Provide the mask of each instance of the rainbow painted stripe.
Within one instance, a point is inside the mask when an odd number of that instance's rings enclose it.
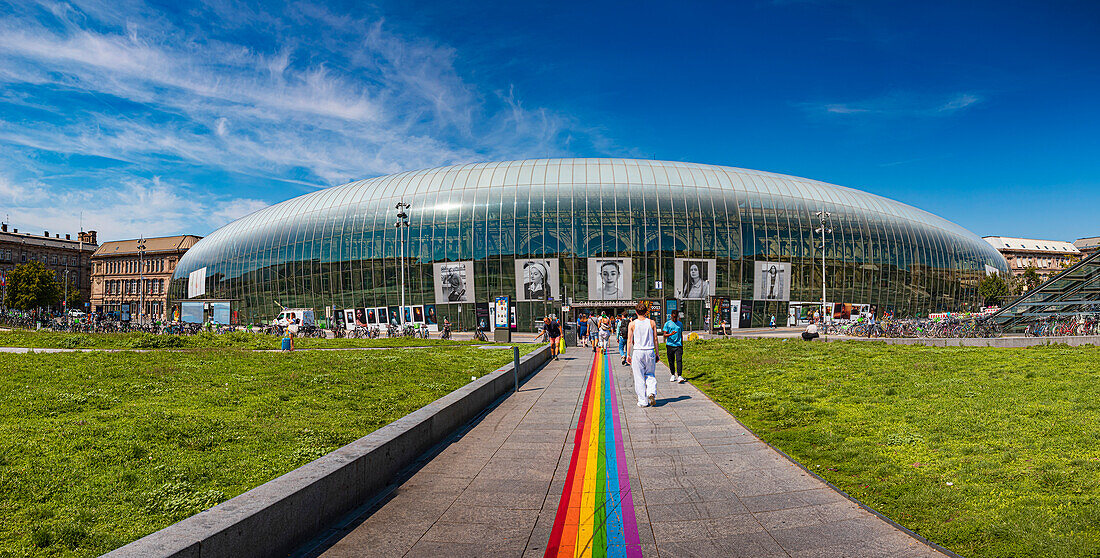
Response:
[[[594,357],[576,434],[570,466],[545,556],[550,557],[642,557],[626,464],[615,387],[611,372],[610,356],[601,351]]]

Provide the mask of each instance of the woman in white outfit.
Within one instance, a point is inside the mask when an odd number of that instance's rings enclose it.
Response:
[[[640,301],[636,307],[637,318],[631,322],[628,328],[626,358],[633,371],[635,390],[637,395],[639,408],[655,405],[656,387],[655,366],[659,359],[655,340],[657,327],[654,321],[648,318],[648,307],[645,303]]]

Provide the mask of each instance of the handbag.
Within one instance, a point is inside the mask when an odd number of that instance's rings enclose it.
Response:
[[[566,347],[564,337],[562,337],[559,341],[559,353],[564,353]]]

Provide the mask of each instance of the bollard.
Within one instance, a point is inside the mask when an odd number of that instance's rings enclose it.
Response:
[[[518,346],[513,346],[514,364],[513,370],[514,372],[514,383],[515,393],[518,393],[518,370],[520,365],[519,362],[519,350]]]

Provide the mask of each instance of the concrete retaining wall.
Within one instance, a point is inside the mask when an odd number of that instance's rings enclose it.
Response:
[[[263,557],[286,556],[363,503],[387,485],[395,475],[426,451],[475,417],[500,396],[513,389],[513,365],[509,364],[370,434],[321,458],[212,508],[104,555],[111,558],[190,557]],[[547,345],[520,358],[519,378],[526,378],[550,359]]]
[[[968,338],[874,338],[835,336],[831,336],[823,339],[830,342],[843,341],[876,341],[894,345],[918,345],[942,347],[953,346],[986,347],[1019,348],[1055,344],[1064,344],[1072,346],[1091,345],[1100,345],[1100,336],[1035,337]]]

